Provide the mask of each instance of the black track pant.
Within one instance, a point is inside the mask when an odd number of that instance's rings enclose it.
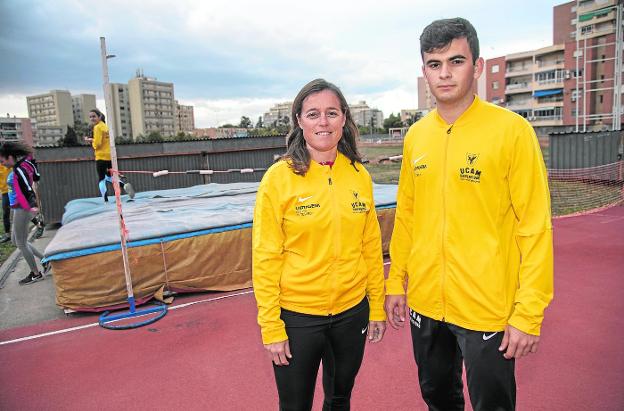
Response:
[[[279,396],[280,410],[286,411],[312,410],[316,379],[321,359],[323,364],[323,386],[325,394],[323,410],[349,410],[352,389],[363,358],[369,319],[369,306],[367,298],[346,312],[331,316],[317,316],[298,313],[282,309],[281,317],[285,324],[292,356],[287,366],[274,366],[275,375]]]
[[[503,332],[483,332],[468,330],[458,326],[426,317],[410,310],[410,320],[414,354],[418,369],[419,381],[422,395],[430,410],[441,411],[464,410],[462,374],[462,360],[466,366],[468,389],[472,406],[475,411],[483,411],[514,410],[516,401],[516,389],[514,373],[514,360],[506,360],[498,349],[503,337]]]

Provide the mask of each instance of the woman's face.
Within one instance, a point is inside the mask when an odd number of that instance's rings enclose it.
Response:
[[[11,156],[5,157],[0,155],[0,163],[6,167],[9,168],[14,166],[15,162],[15,160],[13,156]]]
[[[341,139],[343,130],[346,120],[346,116],[342,111],[339,99],[333,91],[329,90],[324,90],[308,96],[304,99],[301,112],[297,118],[298,124],[302,129],[307,148],[310,152],[312,159],[317,159],[319,154],[324,157],[330,154],[335,154],[338,143]]]
[[[90,122],[92,125],[96,125],[100,120],[99,116],[94,112],[89,112],[89,118]]]

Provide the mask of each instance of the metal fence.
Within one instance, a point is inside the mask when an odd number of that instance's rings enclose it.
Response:
[[[550,169],[577,169],[594,167],[614,163],[622,158],[623,137],[624,133],[621,131],[598,131],[600,132],[558,133],[551,133],[549,137],[549,163],[548,165]]]
[[[200,169],[225,170],[235,168],[265,168],[271,165],[277,156],[285,152],[285,136],[273,136],[269,137],[249,137],[178,142],[126,144],[117,146],[120,170],[134,170],[157,171],[161,170],[180,171]],[[66,202],[75,199],[99,196],[97,173],[92,149],[87,146],[82,147],[51,147],[37,148],[35,153],[41,174],[40,191],[42,207],[46,223],[60,223]],[[154,178],[149,174],[128,174],[136,191],[146,191],[179,188],[208,183],[226,183],[260,181],[264,171],[249,173],[228,173],[209,175],[187,174],[174,174],[159,178]]]

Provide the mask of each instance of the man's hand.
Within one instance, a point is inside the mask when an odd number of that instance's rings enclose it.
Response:
[[[508,324],[505,329],[503,339],[498,351],[506,351],[503,355],[505,359],[510,359],[514,358],[518,359],[531,353],[536,353],[538,348],[539,340],[539,336],[528,334]]]
[[[385,300],[385,309],[389,324],[395,329],[401,328],[404,326],[406,314],[406,299],[405,295],[386,295]]]
[[[277,343],[265,344],[264,346],[268,353],[269,357],[273,362],[277,366],[289,365],[288,359],[292,358],[289,345],[289,341],[285,340]]]
[[[84,137],[85,142],[91,143],[93,142],[93,138],[88,137]]]
[[[373,343],[380,342],[384,335],[386,327],[385,321],[370,321],[369,324],[367,337],[368,335],[369,342]]]

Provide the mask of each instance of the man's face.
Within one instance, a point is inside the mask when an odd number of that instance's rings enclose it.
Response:
[[[471,97],[472,99],[474,81],[481,75],[483,68],[483,59],[479,58],[473,66],[473,58],[466,38],[454,39],[446,48],[436,50],[430,53],[425,52],[423,56],[424,63],[423,68],[423,73],[438,104],[451,105],[460,103]]]

